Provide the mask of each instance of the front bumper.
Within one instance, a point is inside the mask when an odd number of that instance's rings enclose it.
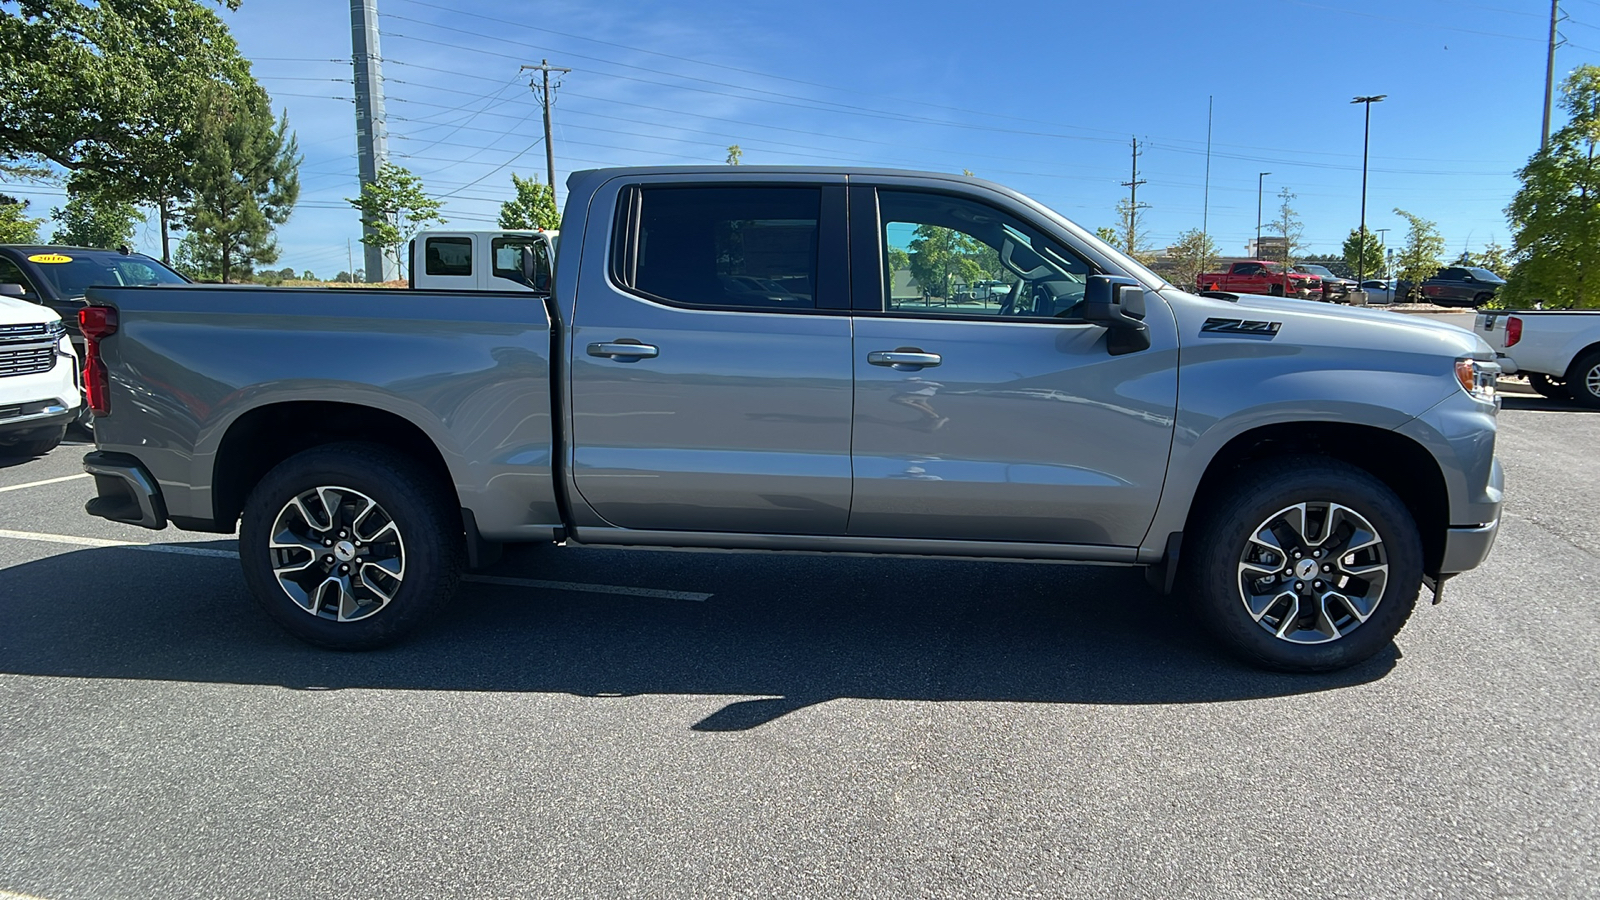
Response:
[[[87,502],[85,509],[89,514],[113,521],[159,530],[167,525],[167,512],[159,485],[138,460],[131,455],[95,450],[84,457],[84,468],[95,480],[98,495]]]
[[[77,410],[57,398],[26,403],[0,406],[0,445],[29,440],[56,432],[76,418]]]
[[[1499,519],[1489,524],[1475,527],[1453,527],[1448,530],[1439,574],[1446,576],[1457,574],[1476,568],[1486,560],[1494,544],[1498,531]]]

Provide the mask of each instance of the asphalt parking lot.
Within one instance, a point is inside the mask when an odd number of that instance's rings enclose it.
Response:
[[[1600,415],[1512,395],[1502,416],[1500,452],[1508,473],[1507,509],[1497,549],[1485,567],[1450,582],[1443,606],[1420,606],[1393,649],[1356,670],[1318,678],[1266,674],[1237,666],[1200,636],[1180,601],[1154,595],[1136,570],[1048,565],[529,548],[513,552],[421,636],[393,650],[359,655],[318,652],[280,634],[246,597],[229,539],[118,526],[84,515],[83,444],[0,469],[0,898],[1027,896],[1056,897],[1588,897],[1600,895],[1600,515]]]

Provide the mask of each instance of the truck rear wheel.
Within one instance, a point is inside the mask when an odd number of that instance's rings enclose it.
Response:
[[[1299,457],[1265,461],[1242,470],[1216,497],[1222,498],[1200,524],[1186,577],[1208,628],[1236,655],[1256,666],[1291,672],[1327,672],[1360,663],[1389,645],[1413,611],[1422,580],[1423,550],[1417,527],[1407,508],[1385,484],[1355,466],[1323,457]]]
[[[1540,373],[1529,373],[1528,378],[1530,385],[1535,392],[1548,399],[1562,401],[1571,399],[1564,380],[1552,378]]]
[[[1600,348],[1580,356],[1568,371],[1566,387],[1571,399],[1576,403],[1589,409],[1600,409]]]
[[[290,634],[315,645],[338,650],[368,650],[399,640],[456,591],[465,547],[457,508],[440,481],[408,457],[369,443],[338,443],[310,449],[285,460],[264,477],[246,500],[240,525],[240,556],[246,583],[267,614]]]

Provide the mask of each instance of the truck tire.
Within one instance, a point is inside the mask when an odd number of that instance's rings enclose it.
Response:
[[[1565,383],[1571,400],[1581,406],[1591,409],[1600,409],[1600,349],[1595,349],[1580,356],[1569,369]]]
[[[1270,295],[1280,297],[1284,296],[1284,288],[1280,285],[1271,285],[1269,288]]]
[[[1564,381],[1560,379],[1555,379],[1540,373],[1529,373],[1528,378],[1530,385],[1535,392],[1548,399],[1560,401],[1566,401],[1572,399]]]
[[[377,445],[353,442],[324,445],[294,455],[271,470],[250,493],[241,516],[239,546],[244,577],[253,595],[272,619],[292,635],[314,645],[337,650],[368,650],[390,644],[404,636],[455,593],[463,564],[464,538],[458,507],[447,486],[412,459]]]
[[[63,426],[58,430],[52,431],[47,437],[18,442],[10,445],[0,445],[0,455],[16,457],[28,457],[41,456],[50,452],[60,445],[64,439],[67,426]]]
[[[1344,462],[1317,456],[1284,457],[1247,465],[1216,495],[1215,506],[1201,519],[1193,551],[1182,554],[1191,563],[1185,576],[1206,625],[1229,650],[1252,665],[1281,671],[1305,673],[1332,671],[1363,662],[1389,645],[1413,611],[1424,571],[1421,535],[1408,509],[1388,487],[1368,473]]]
[[[1489,292],[1484,292],[1476,295],[1473,299],[1471,304],[1473,308],[1477,308],[1481,307],[1489,302],[1493,299],[1494,294]]]

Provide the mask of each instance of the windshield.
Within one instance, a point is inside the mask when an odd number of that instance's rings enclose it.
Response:
[[[1302,272],[1317,275],[1324,278],[1335,278],[1334,274],[1326,267],[1319,265],[1303,265],[1295,267]]]
[[[62,297],[82,297],[90,286],[137,286],[186,283],[183,277],[154,259],[140,256],[127,256],[111,251],[83,251],[74,250],[61,253],[41,254],[66,262],[40,262],[34,259],[35,268],[54,288]]]
[[[1504,283],[1503,279],[1487,269],[1476,267],[1466,269],[1468,273],[1478,280],[1492,283]]]

